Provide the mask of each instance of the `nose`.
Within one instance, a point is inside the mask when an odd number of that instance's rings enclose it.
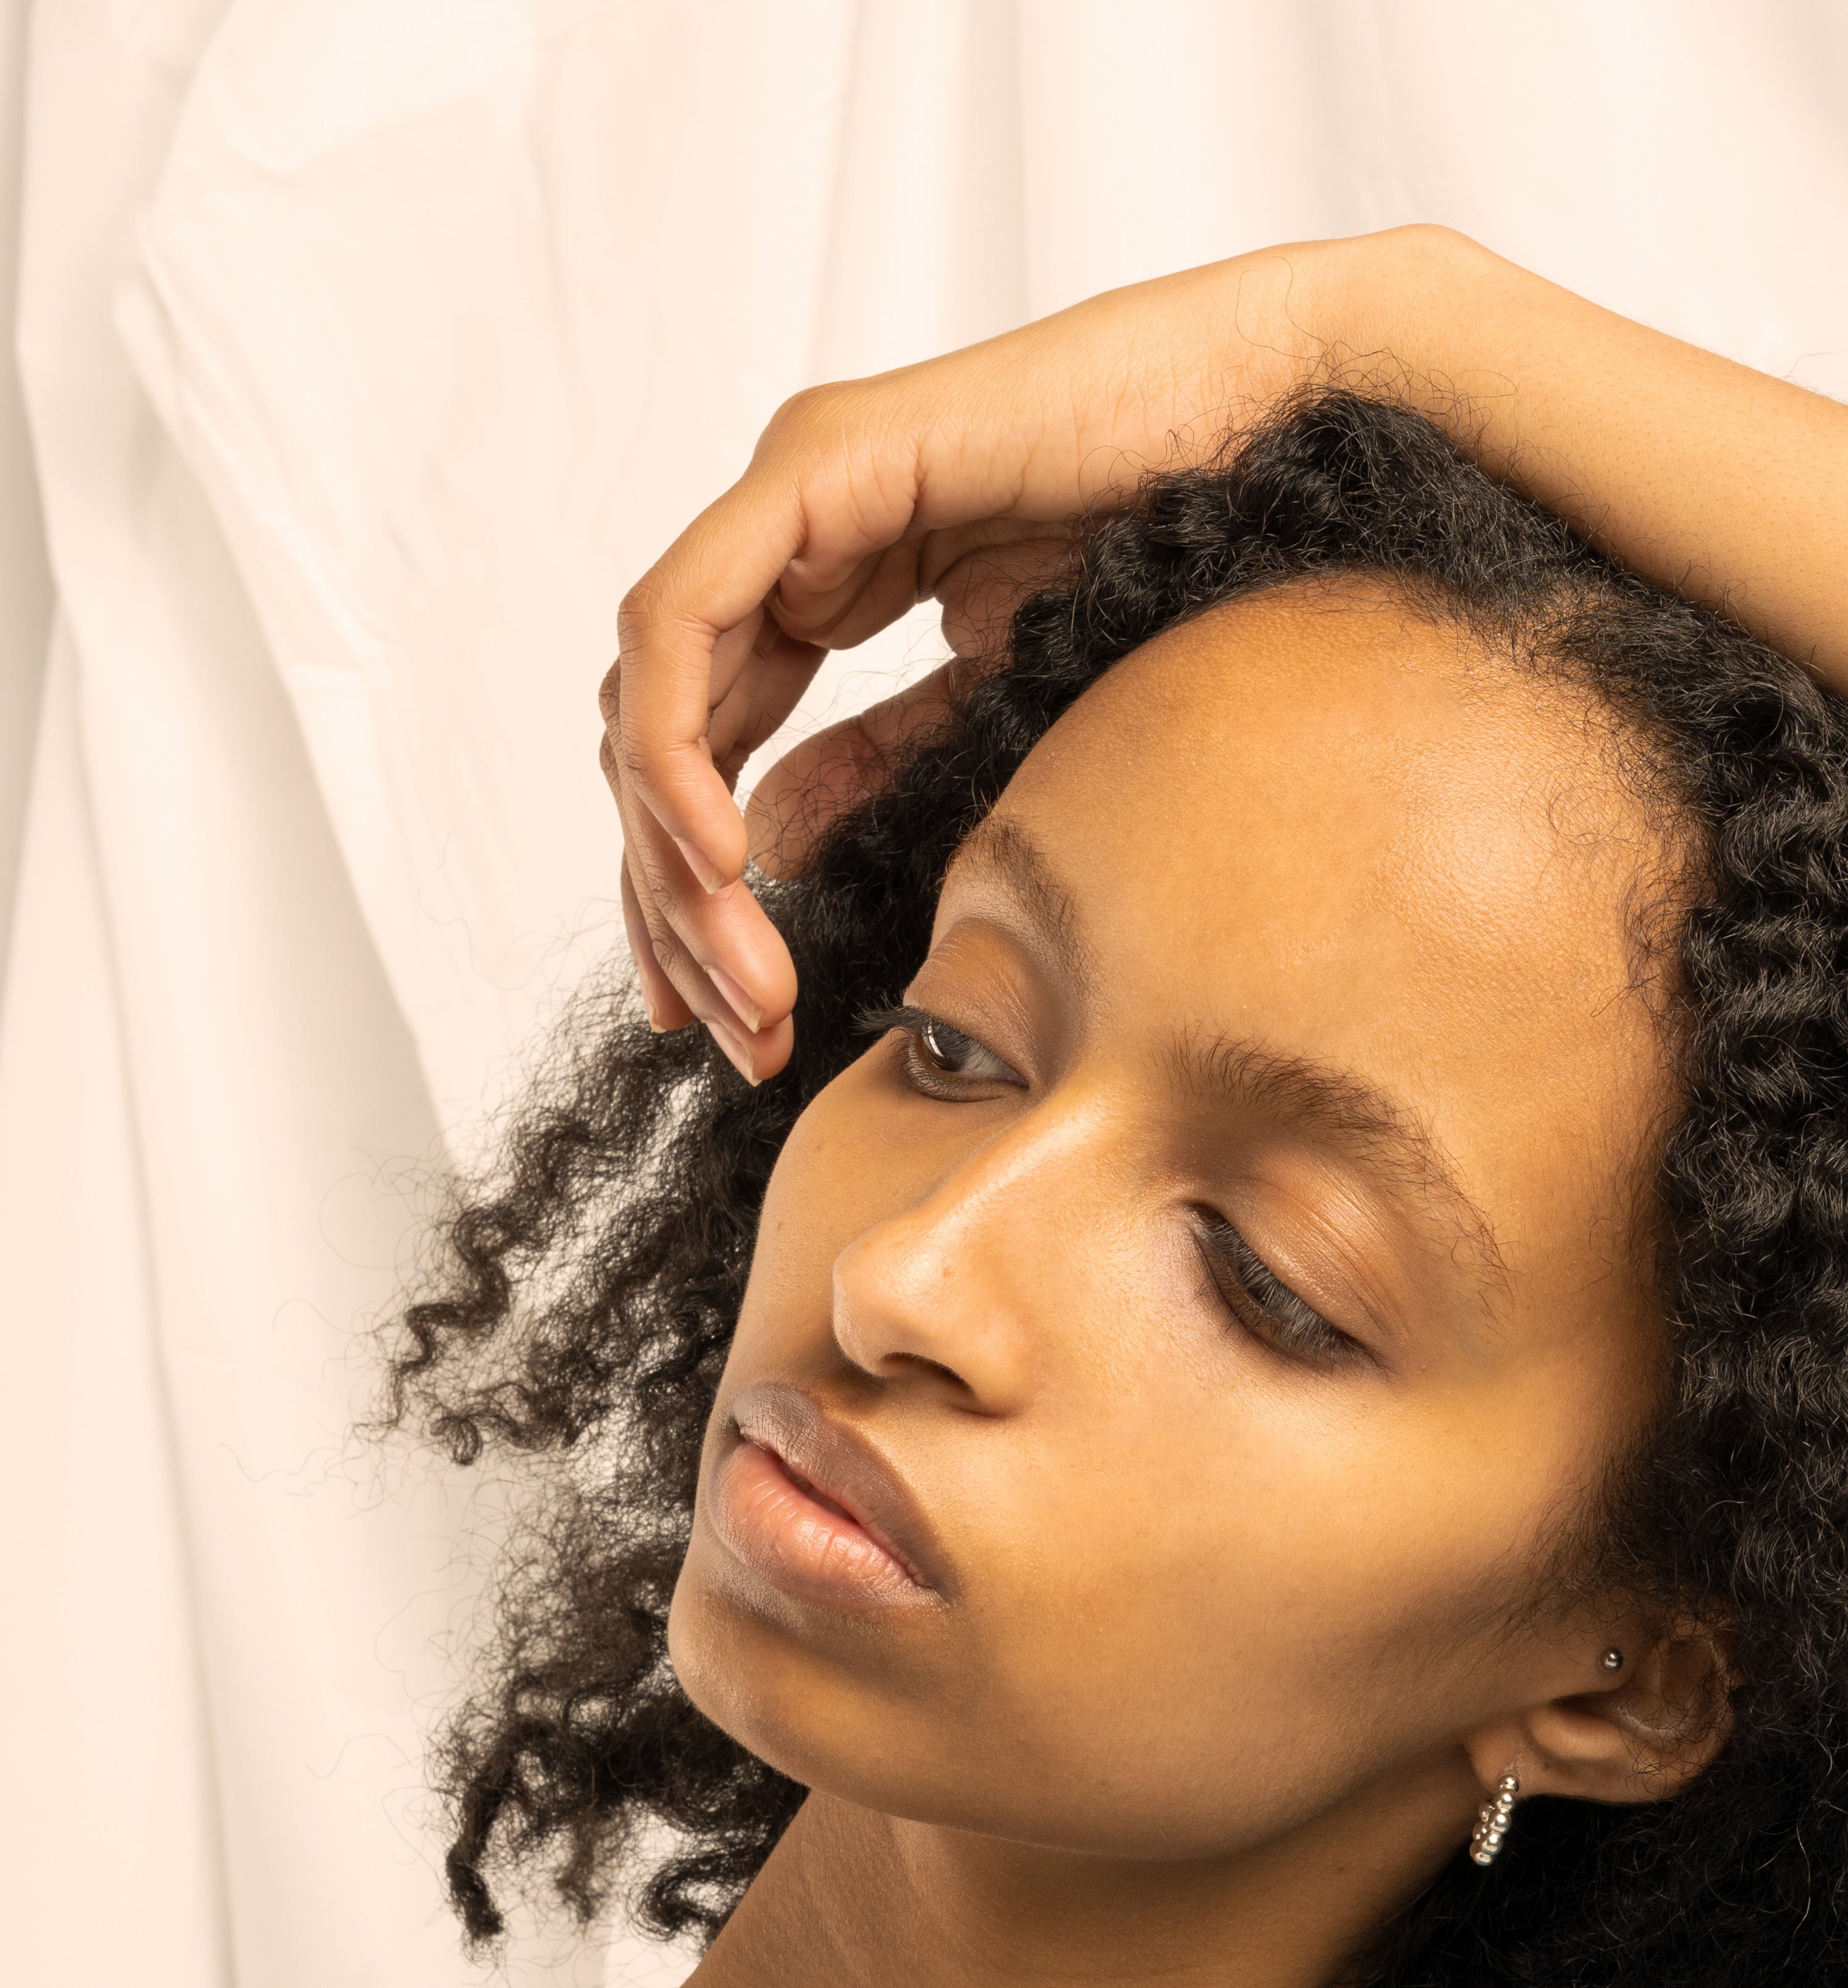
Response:
[[[910,1205],[863,1231],[836,1258],[833,1273],[833,1328],[839,1346],[855,1366],[882,1378],[934,1374],[969,1408],[996,1416],[1016,1413],[1032,1396],[1051,1352],[1044,1321],[1081,1317],[1080,1290],[1087,1273],[1085,1239],[1101,1236],[1098,1219],[1111,1175],[1104,1112],[1079,1096],[1053,1094],[958,1162]]]

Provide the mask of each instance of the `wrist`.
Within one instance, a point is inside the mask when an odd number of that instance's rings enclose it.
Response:
[[[1459,231],[1434,224],[1416,224],[1318,245],[1327,258],[1322,276],[1325,344],[1319,377],[1340,376],[1357,360],[1364,373],[1378,370],[1381,387],[1408,394],[1416,405],[1436,395],[1448,399],[1458,375],[1471,364],[1469,331],[1478,315],[1469,300],[1493,267],[1508,273],[1510,267]]]
[[[1431,376],[1454,370],[1448,353],[1468,319],[1466,298],[1491,267],[1511,269],[1465,235],[1436,225],[1417,224],[1363,235],[1290,243],[1248,253],[1171,281],[1191,286],[1207,277],[1218,292],[1211,316],[1219,328],[1208,387],[1266,407],[1295,389],[1351,380],[1390,392],[1414,392]],[[1178,296],[1174,301],[1187,310],[1198,306]]]

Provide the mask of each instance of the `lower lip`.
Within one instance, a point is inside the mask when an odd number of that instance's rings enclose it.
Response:
[[[774,1452],[747,1440],[738,1444],[721,1462],[714,1484],[713,1514],[715,1531],[735,1557],[785,1594],[833,1605],[914,1604],[932,1599],[931,1592],[853,1519],[822,1503],[792,1476]]]

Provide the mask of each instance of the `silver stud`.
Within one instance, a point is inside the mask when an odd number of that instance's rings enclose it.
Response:
[[[1621,1668],[1624,1660],[1622,1652],[1613,1646],[1603,1651],[1600,1660],[1602,1668],[1608,1673],[1613,1673]]]

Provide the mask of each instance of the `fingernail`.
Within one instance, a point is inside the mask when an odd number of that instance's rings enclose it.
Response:
[[[708,893],[714,893],[725,888],[725,880],[703,850],[690,841],[675,838],[676,845],[697,879]]]
[[[762,1026],[762,1010],[739,984],[721,969],[709,965],[706,970],[715,986],[751,1032],[756,1033]]]
[[[656,1034],[674,1033],[687,1026],[684,1023],[674,1025],[666,1024],[659,1020],[657,1011],[645,995],[644,999],[644,1011],[651,1031]]]
[[[759,1080],[753,1073],[749,1053],[745,1044],[721,1023],[709,1021],[705,1024],[718,1046],[752,1087],[756,1087]]]

